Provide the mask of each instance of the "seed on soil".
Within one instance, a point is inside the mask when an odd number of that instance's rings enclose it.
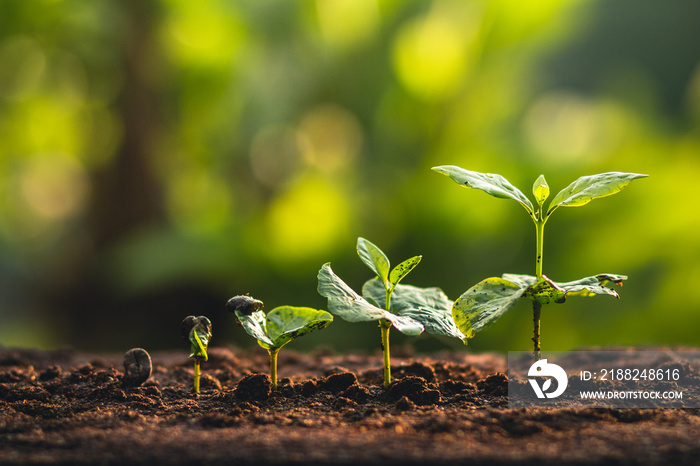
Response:
[[[130,386],[139,386],[145,382],[150,377],[152,369],[152,364],[150,356],[147,351],[141,348],[133,348],[125,353],[124,360],[125,375],[124,380],[124,384]]]

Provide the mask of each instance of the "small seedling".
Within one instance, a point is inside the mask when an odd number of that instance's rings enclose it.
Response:
[[[313,331],[327,327],[333,320],[333,316],[325,311],[304,307],[281,306],[273,309],[266,315],[263,310],[263,302],[246,295],[233,297],[227,302],[226,309],[234,313],[238,321],[247,333],[257,339],[258,344],[269,352],[270,360],[270,372],[273,390],[277,389],[277,356],[280,349],[290,341]]]
[[[389,331],[392,326],[406,335],[418,335],[425,331],[430,333],[455,337],[465,340],[465,337],[455,325],[450,314],[450,310],[453,304],[439,288],[421,288],[398,284],[420,261],[423,256],[416,256],[404,261],[392,269],[386,255],[374,244],[363,238],[357,238],[357,252],[361,260],[375,273],[376,277],[366,282],[362,289],[362,297],[357,293],[333,272],[329,263],[324,264],[318,273],[318,292],[328,299],[328,307],[330,312],[350,322],[379,321],[384,362],[384,386],[388,387],[391,382],[389,339]]]
[[[543,175],[539,176],[532,187],[537,207],[519,190],[500,175],[470,171],[456,166],[441,166],[432,168],[464,187],[478,189],[498,198],[515,200],[523,206],[535,224],[536,232],[536,245],[535,276],[510,274],[505,274],[500,278],[494,277],[485,279],[465,292],[453,305],[452,314],[456,324],[467,337],[471,338],[510,310],[521,297],[531,299],[533,308],[533,354],[536,360],[540,360],[540,317],[542,305],[554,302],[562,303],[571,295],[589,296],[603,294],[620,298],[614,289],[606,286],[610,282],[620,285],[628,278],[623,275],[601,274],[566,283],[555,283],[543,274],[543,260],[544,226],[557,207],[581,207],[594,199],[612,195],[623,190],[631,181],[648,176],[643,174],[619,172],[608,172],[579,178],[557,194],[545,211],[544,204],[551,192]]]
[[[125,353],[124,358],[124,363],[125,375],[123,381],[124,385],[130,387],[134,387],[142,385],[150,377],[152,370],[152,364],[150,356],[147,351],[141,348],[133,348]]]
[[[200,364],[202,360],[208,361],[207,348],[212,336],[212,326],[210,320],[204,316],[194,317],[196,316],[188,316],[182,321],[181,332],[183,339],[191,342],[191,353],[188,358],[194,358],[194,379],[193,386],[195,394],[199,394],[200,388]]]

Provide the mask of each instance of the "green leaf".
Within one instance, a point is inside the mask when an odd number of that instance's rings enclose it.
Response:
[[[189,339],[191,343],[191,353],[189,358],[201,358],[208,361],[207,348],[212,335],[211,330],[211,323],[206,317],[204,320],[199,320],[196,325],[194,325],[189,334]],[[202,317],[198,318],[202,319]]]
[[[630,183],[636,179],[647,177],[649,175],[643,174],[620,172],[609,172],[599,174],[581,177],[557,194],[550,204],[547,215],[549,215],[560,206],[573,207],[585,205],[594,199],[612,195],[624,189]]]
[[[327,327],[333,320],[333,316],[329,313],[325,311],[304,307],[281,306],[273,309],[266,315],[266,327],[268,336],[273,343],[273,347],[279,348],[290,341],[313,331]]]
[[[541,206],[546,200],[549,197],[550,191],[549,187],[544,177],[544,175],[540,175],[535,182],[533,186],[533,194],[539,206]]]
[[[446,336],[460,339],[466,344],[467,337],[463,334],[455,324],[450,310],[445,311],[427,308],[412,308],[404,311],[401,316],[410,318],[421,323],[427,333]]]
[[[390,264],[387,256],[375,245],[366,239],[359,237],[357,243],[357,251],[360,258],[384,283],[388,283]]]
[[[401,263],[394,268],[391,272],[389,276],[389,281],[392,285],[396,285],[412,270],[416,267],[423,257],[419,255],[406,260]]]
[[[543,275],[540,279],[526,288],[525,293],[526,297],[541,304],[560,303],[565,303],[567,291],[551,280],[547,277]]]
[[[520,203],[528,212],[532,216],[534,216],[534,209],[531,202],[519,189],[515,187],[502,176],[497,174],[482,173],[468,170],[455,166],[442,166],[434,167],[431,169],[450,177],[454,181],[463,186],[468,188],[479,189],[495,197],[505,199],[512,199]]]
[[[524,274],[503,274],[502,278],[515,284],[521,288],[526,288],[531,285],[535,283],[537,280],[535,276],[528,275]]]
[[[464,340],[465,337],[454,324],[451,313],[453,302],[438,288],[420,288],[409,285],[397,285],[392,296],[391,307],[390,311],[395,314],[409,317],[421,323],[424,327],[426,332],[434,334],[450,336]],[[376,278],[366,282],[363,287],[363,297],[369,301],[383,297],[384,291],[381,282]]]
[[[475,334],[490,325],[512,308],[515,304],[525,293],[525,289],[510,281],[493,276],[482,281],[472,287],[459,297],[452,307],[452,315],[457,328],[468,338],[473,338]]]
[[[236,316],[244,330],[250,335],[257,339],[258,343],[264,348],[268,349],[274,346],[273,341],[268,336],[266,326],[267,325],[265,313],[261,310],[256,310],[249,314],[244,314],[237,310],[235,312]]]
[[[328,299],[328,310],[333,314],[339,316],[345,320],[352,322],[370,321],[384,319],[387,313],[386,311],[369,303],[358,294],[333,272],[329,264],[324,264],[318,274],[318,291],[320,295]]]
[[[613,296],[619,299],[618,293],[612,288],[605,286],[608,282],[612,282],[622,286],[622,282],[627,279],[628,276],[611,274],[601,274],[570,282],[557,284],[567,291],[569,295],[576,295],[581,296],[608,295]]]
[[[323,265],[318,274],[318,293],[328,299],[328,308],[329,312],[340,317],[346,321],[355,322],[385,320],[389,321],[398,330],[407,335],[417,335],[423,332],[424,328],[421,323],[409,317],[399,316],[371,304],[347,285],[344,281],[334,274],[329,263]]]
[[[608,295],[620,298],[616,291],[609,287],[605,286],[608,282],[612,282],[621,286],[623,281],[627,279],[627,276],[615,274],[600,274],[598,275],[584,278],[579,280],[568,282],[552,282],[558,287],[566,291],[568,296],[581,296]],[[512,282],[522,288],[528,288],[537,282],[536,277],[530,275],[504,274],[502,278]]]

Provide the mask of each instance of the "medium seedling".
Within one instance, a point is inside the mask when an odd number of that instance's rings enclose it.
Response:
[[[191,353],[188,358],[194,358],[194,375],[193,388],[195,393],[199,395],[200,387],[200,364],[202,360],[208,361],[207,349],[212,335],[212,326],[210,320],[204,316],[194,317],[196,316],[188,316],[183,320],[181,328],[181,333],[184,340],[189,340],[191,344]]]
[[[464,341],[465,337],[455,325],[450,314],[450,310],[453,304],[439,288],[421,288],[398,284],[420,261],[423,256],[416,256],[404,261],[392,269],[386,255],[374,244],[363,238],[357,238],[357,252],[361,260],[375,273],[376,277],[366,282],[362,289],[362,297],[357,293],[333,272],[329,263],[324,264],[318,273],[318,292],[328,299],[328,307],[330,312],[350,322],[379,321],[384,362],[384,386],[388,387],[391,382],[389,339],[389,331],[392,326],[406,335],[418,335],[425,331],[436,334],[457,337]]]
[[[606,285],[611,282],[620,285],[628,278],[623,275],[601,274],[566,283],[555,283],[543,274],[543,260],[544,228],[551,215],[560,207],[576,207],[585,205],[594,199],[611,195],[623,190],[631,181],[648,176],[643,174],[619,172],[608,172],[579,178],[557,194],[545,210],[544,204],[551,193],[543,174],[534,182],[533,189],[537,207],[519,190],[500,175],[470,171],[456,166],[439,166],[432,169],[449,177],[458,184],[467,188],[478,189],[498,198],[515,200],[523,206],[535,224],[536,240],[535,276],[527,275],[505,274],[500,278],[494,277],[485,279],[468,290],[455,302],[452,311],[454,321],[467,338],[471,338],[510,310],[522,296],[532,300],[533,314],[533,352],[535,359],[539,360],[541,351],[540,334],[540,316],[543,303],[563,303],[569,295],[591,296],[601,294],[619,297],[616,291]]]
[[[327,327],[333,320],[333,316],[325,311],[304,307],[281,306],[273,309],[266,315],[263,310],[263,302],[248,296],[237,296],[232,298],[227,302],[226,309],[234,313],[238,321],[247,333],[257,339],[258,344],[269,352],[270,360],[270,372],[273,390],[277,389],[277,356],[280,349],[290,341],[313,331]]]

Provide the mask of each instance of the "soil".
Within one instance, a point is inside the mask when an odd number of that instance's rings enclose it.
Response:
[[[382,385],[381,355],[338,355],[324,350],[306,354],[285,349],[279,353],[279,390],[271,391],[266,354],[263,350],[247,352],[233,348],[210,348],[210,360],[202,364],[201,394],[192,394],[193,367],[185,352],[152,353],[153,374],[142,386],[130,386],[124,376],[123,355],[91,355],[68,350],[48,351],[0,348],[0,465],[21,464],[174,464],[246,465],[337,464],[479,464],[697,464],[700,460],[700,409],[507,408],[506,358],[502,355],[449,352],[415,356],[405,349],[395,348],[392,355],[393,384],[386,391]]]

